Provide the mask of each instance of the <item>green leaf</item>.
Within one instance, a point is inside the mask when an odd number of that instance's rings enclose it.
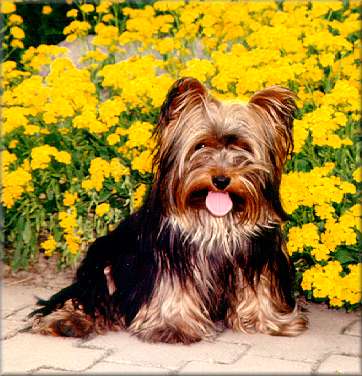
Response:
[[[346,249],[340,248],[334,254],[335,257],[341,264],[352,263],[357,261],[353,255],[350,251]]]
[[[24,242],[24,243],[28,244],[31,240],[32,236],[32,230],[31,225],[29,221],[28,220],[25,224],[24,229],[22,234],[22,238]]]

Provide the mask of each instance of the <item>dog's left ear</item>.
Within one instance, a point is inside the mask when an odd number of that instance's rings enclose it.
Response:
[[[292,152],[293,146],[293,125],[294,113],[297,108],[295,101],[297,97],[294,92],[286,88],[278,86],[272,86],[254,94],[249,101],[249,107],[251,107],[259,113],[265,120],[273,135],[274,147],[274,152],[277,153],[275,161],[279,168],[281,168],[287,157]]]
[[[170,89],[161,107],[158,124],[159,130],[164,128],[172,121],[178,118],[182,111],[186,110],[186,107],[198,105],[202,102],[202,98],[207,96],[207,90],[197,79],[190,77],[184,77],[175,82]]]

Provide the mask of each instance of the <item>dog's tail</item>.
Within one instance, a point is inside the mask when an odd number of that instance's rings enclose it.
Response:
[[[79,288],[79,284],[76,282],[64,288],[50,297],[47,301],[37,297],[37,301],[36,305],[41,307],[31,312],[28,316],[30,318],[36,316],[46,316],[55,311],[63,307],[66,301],[76,298],[78,296]]]

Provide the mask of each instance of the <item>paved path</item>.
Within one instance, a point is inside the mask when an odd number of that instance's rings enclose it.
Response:
[[[275,337],[257,334],[249,335],[225,331],[213,342],[203,342],[187,346],[183,345],[151,344],[144,343],[124,332],[114,332],[84,340],[76,339],[48,337],[19,331],[27,325],[26,316],[32,309],[35,296],[48,297],[53,291],[49,289],[27,286],[17,283],[10,283],[5,280],[2,284],[2,294],[1,315],[2,319],[1,344],[1,367],[2,374],[166,374],[269,374],[346,374],[361,375],[361,352],[360,348],[361,336],[360,317],[358,313],[347,313],[330,310],[314,304],[308,305],[310,324],[310,329],[303,335],[295,338]]]

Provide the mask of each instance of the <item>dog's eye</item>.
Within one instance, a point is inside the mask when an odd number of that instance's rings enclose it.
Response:
[[[246,143],[243,143],[241,147],[243,147],[241,148],[251,154],[253,153],[253,151],[250,145]]]
[[[205,148],[206,145],[203,143],[199,143],[195,146],[195,150],[199,150],[203,148]]]

